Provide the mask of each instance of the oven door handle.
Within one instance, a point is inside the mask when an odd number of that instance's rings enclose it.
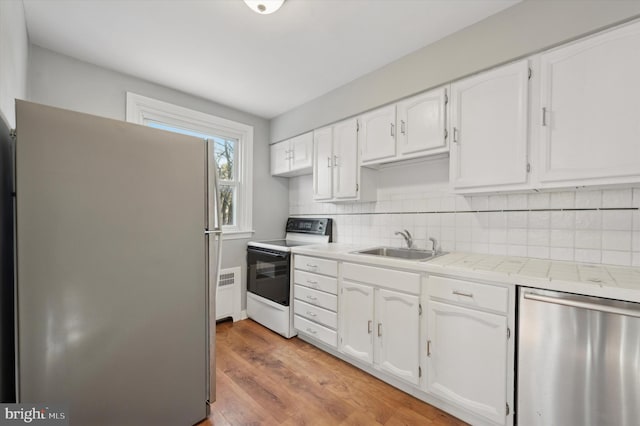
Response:
[[[287,252],[276,252],[271,250],[252,247],[248,247],[248,252],[264,255],[271,256],[269,257],[283,258],[283,259],[287,257],[289,253]]]

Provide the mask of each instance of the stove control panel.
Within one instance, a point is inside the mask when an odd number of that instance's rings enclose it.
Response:
[[[328,218],[288,218],[286,228],[286,233],[301,233],[319,235],[332,235],[332,219]]]

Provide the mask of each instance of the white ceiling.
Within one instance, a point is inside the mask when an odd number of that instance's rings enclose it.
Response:
[[[271,118],[313,99],[418,49],[515,4],[520,0],[287,0],[280,10],[270,15],[257,15],[239,0],[24,0],[28,33],[32,43],[75,58],[128,74],[267,118]]]

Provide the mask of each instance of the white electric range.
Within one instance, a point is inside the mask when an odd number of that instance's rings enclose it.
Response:
[[[293,325],[293,312],[289,303],[293,298],[291,282],[291,247],[303,245],[328,243],[332,241],[332,218],[288,218],[286,226],[286,234],[285,239],[279,240],[248,242],[247,247],[247,317],[288,338],[296,335]]]

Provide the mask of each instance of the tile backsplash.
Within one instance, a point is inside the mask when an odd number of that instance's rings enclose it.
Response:
[[[451,194],[446,183],[446,176],[441,172],[435,183],[415,183],[421,179],[412,179],[413,185],[402,184],[403,179],[393,175],[411,176],[417,174],[410,169],[380,171],[382,180],[388,185],[379,187],[377,201],[368,203],[317,203],[312,200],[312,176],[302,176],[291,179],[289,184],[290,200],[289,213],[293,216],[326,216],[334,219],[334,241],[354,244],[404,246],[404,238],[393,234],[406,228],[412,234],[416,247],[432,249],[428,237],[436,237],[445,251],[461,251],[631,266],[640,266],[640,188],[593,190],[580,189],[575,191],[462,196]]]

